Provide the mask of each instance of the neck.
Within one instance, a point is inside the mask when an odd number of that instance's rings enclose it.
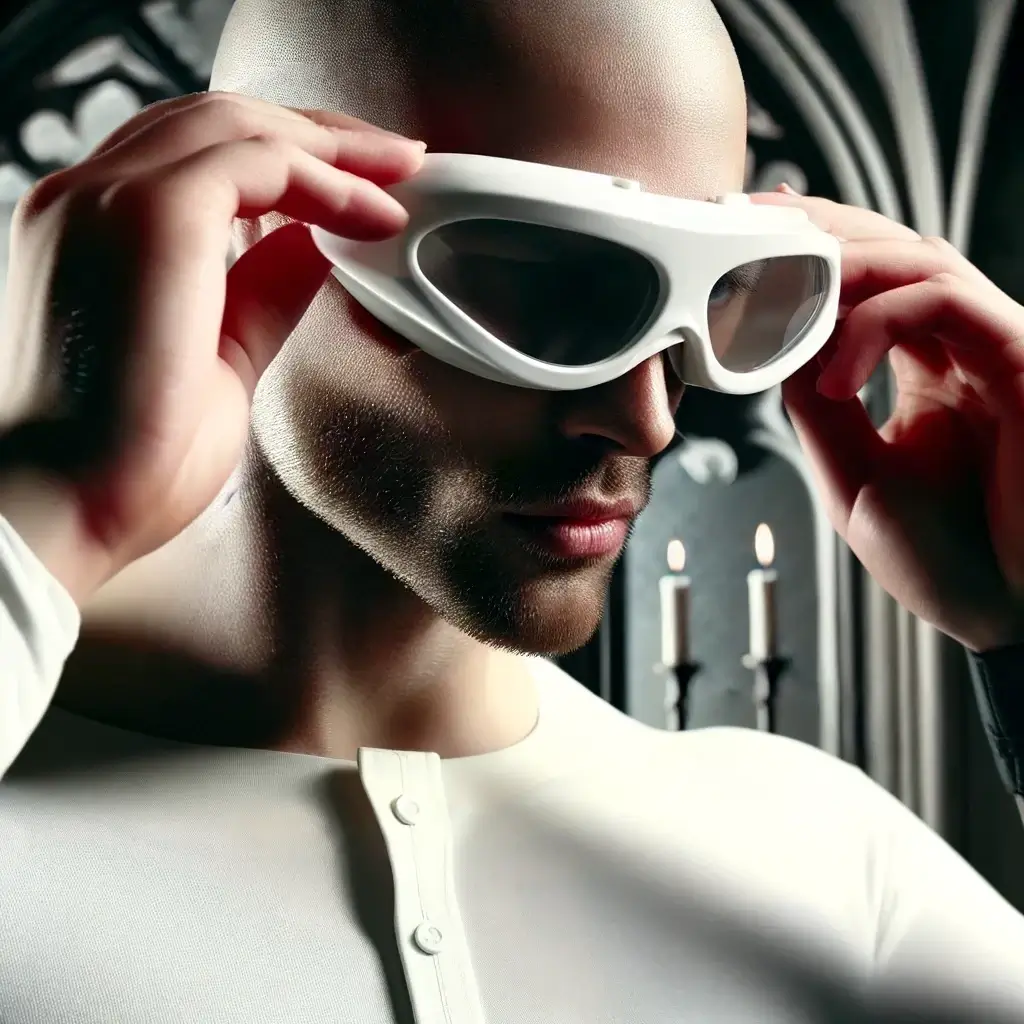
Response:
[[[407,586],[289,496],[270,472],[250,473],[232,497],[211,509],[177,541],[124,572],[84,611],[83,640],[69,664],[56,701],[63,707],[123,727],[185,741],[286,750],[352,759],[360,746],[433,751],[446,758],[497,751],[518,741],[531,731],[537,716],[536,692],[524,658],[486,645],[449,625]]]

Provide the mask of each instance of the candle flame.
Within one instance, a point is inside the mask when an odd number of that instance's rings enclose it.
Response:
[[[754,548],[757,560],[762,567],[767,567],[774,561],[775,553],[775,543],[771,529],[766,523],[760,523],[755,531]]]
[[[682,542],[678,539],[674,539],[669,542],[667,549],[667,559],[670,570],[674,572],[682,572],[685,566],[686,558],[685,548]]]

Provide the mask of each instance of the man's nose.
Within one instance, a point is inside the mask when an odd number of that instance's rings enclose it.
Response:
[[[613,442],[625,454],[650,458],[665,449],[676,435],[674,417],[685,388],[669,365],[666,353],[659,353],[640,364],[625,375],[600,386],[563,394],[566,400],[561,420],[561,431],[570,438],[597,437]]]

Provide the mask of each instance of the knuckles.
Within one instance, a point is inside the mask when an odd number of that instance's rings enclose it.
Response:
[[[960,258],[959,250],[946,239],[940,236],[922,236],[921,243],[934,250],[941,256],[945,257],[951,261]]]
[[[47,211],[60,200],[64,198],[72,188],[73,176],[71,167],[47,175],[35,182],[21,197],[15,207],[15,218],[22,223],[28,223]]]
[[[129,223],[144,223],[150,218],[154,210],[157,199],[146,177],[142,178],[119,180],[97,189],[91,198],[96,209],[117,221]]]
[[[228,93],[208,93],[192,105],[184,116],[196,119],[202,118],[211,120],[221,131],[224,138],[242,138],[267,132],[266,118],[260,116],[259,112],[241,102],[238,97]]]
[[[29,223],[61,201],[71,198],[87,203],[90,196],[97,198],[101,208],[109,207],[114,196],[119,197],[116,208],[125,200],[134,208],[140,204],[147,205],[148,199],[120,182],[113,185],[96,185],[94,171],[98,163],[106,154],[87,157],[79,163],[53,172],[36,181],[21,197],[15,208],[15,218],[24,225]],[[266,121],[256,110],[242,102],[238,95],[221,91],[213,91],[196,96],[185,116],[210,118],[223,128],[225,139],[258,139],[264,148],[273,148]],[[150,104],[136,116],[146,115],[165,107],[172,111],[181,103],[182,97]]]
[[[228,105],[236,107],[241,106],[241,98],[239,94],[223,90],[210,90],[203,94],[197,103],[219,106],[224,105]]]
[[[943,271],[930,276],[928,284],[935,293],[940,307],[952,306],[961,298],[967,286],[963,279],[953,271]]]

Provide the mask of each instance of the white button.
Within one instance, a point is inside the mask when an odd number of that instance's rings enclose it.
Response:
[[[420,816],[420,807],[418,803],[408,796],[402,795],[395,799],[391,804],[392,810],[396,818],[405,825],[414,825]]]
[[[640,182],[633,180],[618,178],[612,180],[612,184],[616,187],[631,190],[640,190],[641,186]]]
[[[413,942],[424,954],[435,955],[440,952],[443,942],[443,937],[439,927],[428,922],[422,922],[415,930],[413,934]]]
[[[747,194],[741,193],[732,193],[720,196],[716,198],[715,202],[720,205],[748,205],[750,202],[750,198]]]

